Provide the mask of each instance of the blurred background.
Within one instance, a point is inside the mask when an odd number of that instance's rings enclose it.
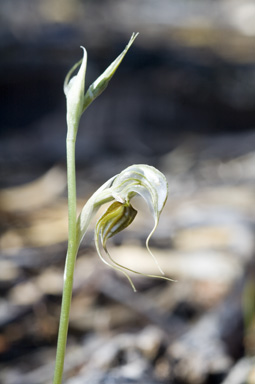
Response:
[[[170,194],[158,228],[151,241],[152,249],[167,276],[177,279],[178,284],[135,276],[138,293],[134,294],[126,279],[100,264],[94,248],[92,227],[78,255],[66,364],[65,383],[143,383],[150,384],[177,383],[198,384],[255,382],[254,360],[255,340],[254,230],[255,224],[255,2],[247,0],[156,0],[103,0],[1,0],[0,5],[0,291],[0,384],[50,384],[53,370],[67,236],[67,211],[65,161],[65,98],[63,92],[64,77],[72,65],[82,57],[81,44],[88,50],[87,87],[91,84],[124,48],[133,32],[140,33],[106,90],[89,108],[81,120],[77,143],[77,189],[79,209],[102,183],[132,163],[146,163],[158,167],[168,178]],[[123,264],[145,273],[156,274],[157,270],[145,248],[145,240],[153,224],[145,206],[138,199],[134,204],[142,210],[131,227],[114,238],[109,246],[113,256]]]

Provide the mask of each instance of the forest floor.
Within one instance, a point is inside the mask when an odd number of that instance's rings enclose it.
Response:
[[[77,261],[65,370],[65,382],[69,384],[89,383],[181,383],[194,384],[217,383],[231,384],[254,383],[255,321],[254,301],[255,293],[254,275],[255,179],[255,152],[248,149],[255,140],[253,132],[234,135],[198,137],[184,143],[158,160],[158,167],[167,175],[170,191],[169,198],[161,218],[159,227],[151,240],[151,247],[166,275],[178,281],[173,283],[134,275],[138,292],[134,293],[125,277],[101,264],[93,245],[93,227],[83,242]],[[55,167],[32,183],[0,190],[1,211],[0,308],[0,382],[6,384],[45,384],[51,382],[54,363],[67,233],[67,208],[65,174],[61,167]],[[114,238],[109,247],[111,253],[120,263],[145,273],[155,274],[158,270],[145,249],[145,239],[153,224],[142,204],[142,210],[130,228]],[[95,171],[91,168],[78,170],[79,208],[96,186],[89,176]]]

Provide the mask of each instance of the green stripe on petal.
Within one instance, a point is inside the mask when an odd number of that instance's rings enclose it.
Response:
[[[113,236],[128,227],[133,221],[137,213],[137,211],[129,204],[123,204],[119,202],[114,202],[100,218],[96,225],[96,232],[99,232],[101,234],[102,242],[103,247],[105,247],[106,241]]]

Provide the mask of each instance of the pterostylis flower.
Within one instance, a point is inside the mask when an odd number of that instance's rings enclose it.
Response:
[[[164,274],[150,250],[148,243],[158,224],[159,218],[168,196],[168,187],[166,179],[164,175],[153,166],[143,165],[133,165],[127,168],[119,174],[110,179],[100,188],[96,192],[87,202],[83,208],[77,222],[77,240],[80,243],[87,230],[92,219],[100,207],[107,202],[114,201],[102,216],[98,220],[95,227],[95,243],[98,254],[104,263],[122,272],[129,280],[134,290],[134,285],[127,271],[143,275],[143,273],[132,270],[114,261],[108,252],[106,244],[107,240],[130,225],[138,212],[131,205],[130,201],[134,196],[139,195],[146,201],[149,206],[154,218],[154,226],[146,241],[147,248],[157,265],[162,275]],[[153,275],[144,275],[153,277],[169,279],[163,276]],[[102,254],[101,245],[108,259],[108,261]]]

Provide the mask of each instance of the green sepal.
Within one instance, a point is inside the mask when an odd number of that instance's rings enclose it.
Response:
[[[124,57],[136,38],[138,34],[139,33],[133,33],[128,43],[123,51],[110,65],[90,86],[87,91],[84,97],[83,104],[83,113],[91,103],[106,89],[111,79],[122,61]]]

